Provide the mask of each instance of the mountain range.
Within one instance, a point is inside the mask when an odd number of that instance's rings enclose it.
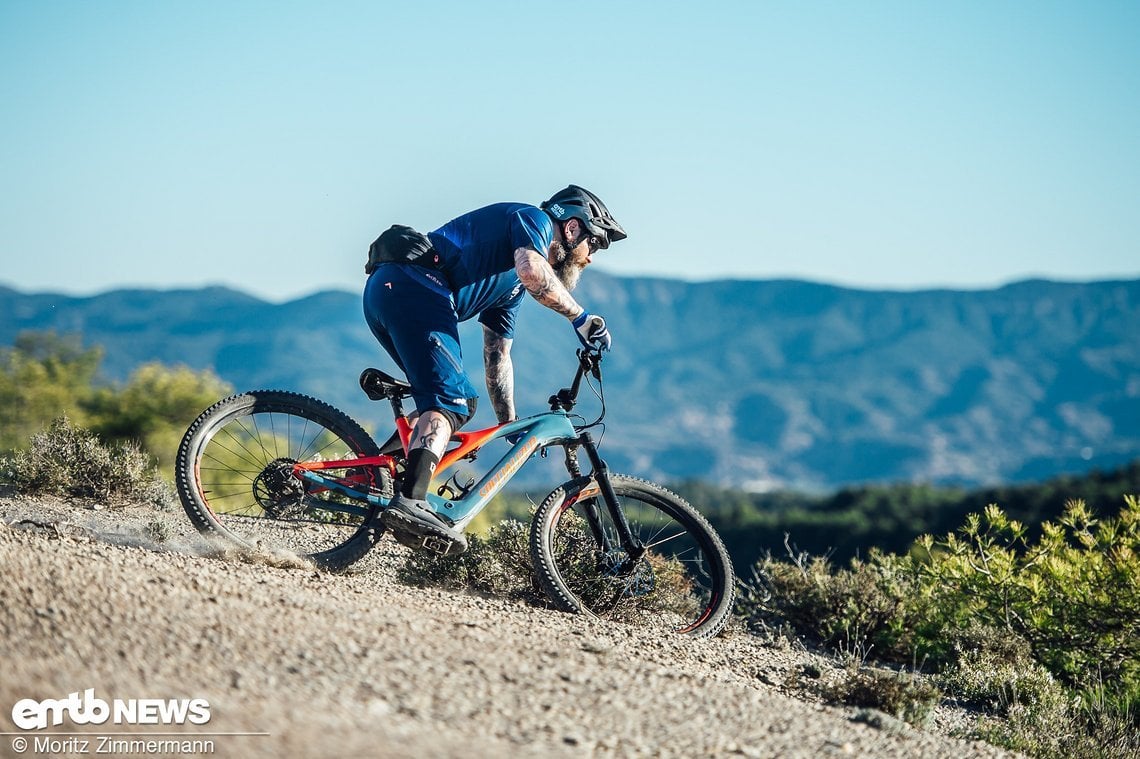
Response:
[[[613,469],[663,481],[697,478],[757,490],[785,487],[820,491],[852,483],[903,481],[972,485],[1027,481],[1123,464],[1140,456],[1140,280],[1071,283],[1031,280],[988,290],[869,291],[791,280],[694,282],[613,276],[590,271],[575,294],[591,311],[605,315],[615,341],[603,367],[607,412],[602,451]],[[103,346],[105,379],[120,382],[139,364],[152,361],[214,371],[238,390],[275,387],[321,396],[375,430],[391,427],[387,407],[369,402],[357,387],[357,376],[366,365],[395,371],[363,323],[359,293],[328,291],[283,303],[271,303],[231,289],[118,290],[87,297],[0,289],[0,344],[9,345],[21,330],[81,334],[85,344]],[[543,410],[549,395],[572,379],[576,338],[566,321],[527,300],[515,341],[516,393],[521,414]],[[466,365],[481,387],[480,328],[474,322],[463,325]],[[579,411],[592,419],[601,405],[587,392]],[[494,423],[485,400],[472,427]]]

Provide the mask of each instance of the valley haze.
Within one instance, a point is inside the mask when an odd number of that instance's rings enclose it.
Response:
[[[871,291],[794,280],[694,282],[590,273],[575,295],[608,320],[615,343],[603,366],[608,413],[602,451],[613,469],[661,481],[698,479],[755,490],[782,488],[822,491],[856,483],[903,481],[969,486],[1033,480],[1118,466],[1140,456],[1140,279],[1078,283],[1030,280],[986,290]],[[123,289],[84,297],[0,288],[0,344],[9,345],[25,329],[82,335],[84,345],[104,348],[103,378],[119,382],[145,361],[213,370],[237,391],[272,388],[312,394],[344,410],[382,438],[392,426],[388,404],[367,401],[356,381],[367,365],[398,373],[364,325],[358,292],[328,291],[277,304],[225,287],[178,290]],[[536,413],[574,374],[576,339],[565,321],[527,299],[513,346],[519,414]],[[482,389],[480,326],[472,321],[462,328],[467,370]],[[578,410],[592,420],[599,405],[587,391]],[[494,424],[486,399],[470,428]],[[555,461],[532,470],[560,479]]]

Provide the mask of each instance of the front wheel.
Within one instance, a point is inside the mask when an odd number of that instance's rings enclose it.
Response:
[[[198,530],[241,548],[271,553],[282,551],[303,557],[331,570],[343,569],[363,556],[379,536],[382,528],[368,526],[375,510],[366,502],[310,486],[293,476],[294,463],[357,458],[381,453],[371,436],[346,414],[323,402],[301,394],[281,391],[255,391],[225,398],[202,413],[188,428],[177,453],[175,476],[180,501]],[[391,476],[385,468],[362,468],[341,473],[346,478],[391,496]]]
[[[530,550],[537,578],[556,607],[563,610],[654,627],[697,637],[711,637],[722,629],[731,615],[735,591],[731,562],[723,543],[704,517],[680,497],[659,486],[630,477],[611,474],[610,479],[635,541],[645,550],[631,553],[621,544],[615,523],[595,481],[587,476],[566,483],[551,493],[537,510],[531,527]]]

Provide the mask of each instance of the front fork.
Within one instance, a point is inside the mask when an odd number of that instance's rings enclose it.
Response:
[[[581,477],[581,471],[577,456],[577,450],[580,446],[585,452],[593,469],[592,476],[598,487],[616,530],[618,539],[628,558],[626,568],[631,569],[645,553],[645,547],[633,534],[627,519],[611,483],[608,466],[598,453],[597,447],[590,433],[586,431],[581,434],[576,443],[566,447],[566,467],[573,478]],[[602,524],[597,498],[589,498],[583,505],[586,518],[602,555],[607,557],[615,547]]]

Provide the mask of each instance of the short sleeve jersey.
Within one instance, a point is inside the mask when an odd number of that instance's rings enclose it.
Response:
[[[532,205],[517,203],[500,203],[481,208],[454,219],[428,235],[441,258],[440,266],[452,287],[458,319],[463,321],[478,315],[480,323],[503,337],[513,338],[517,314],[524,296],[524,288],[515,270],[514,251],[521,247],[529,247],[545,255],[553,239],[553,224],[545,212]]]

